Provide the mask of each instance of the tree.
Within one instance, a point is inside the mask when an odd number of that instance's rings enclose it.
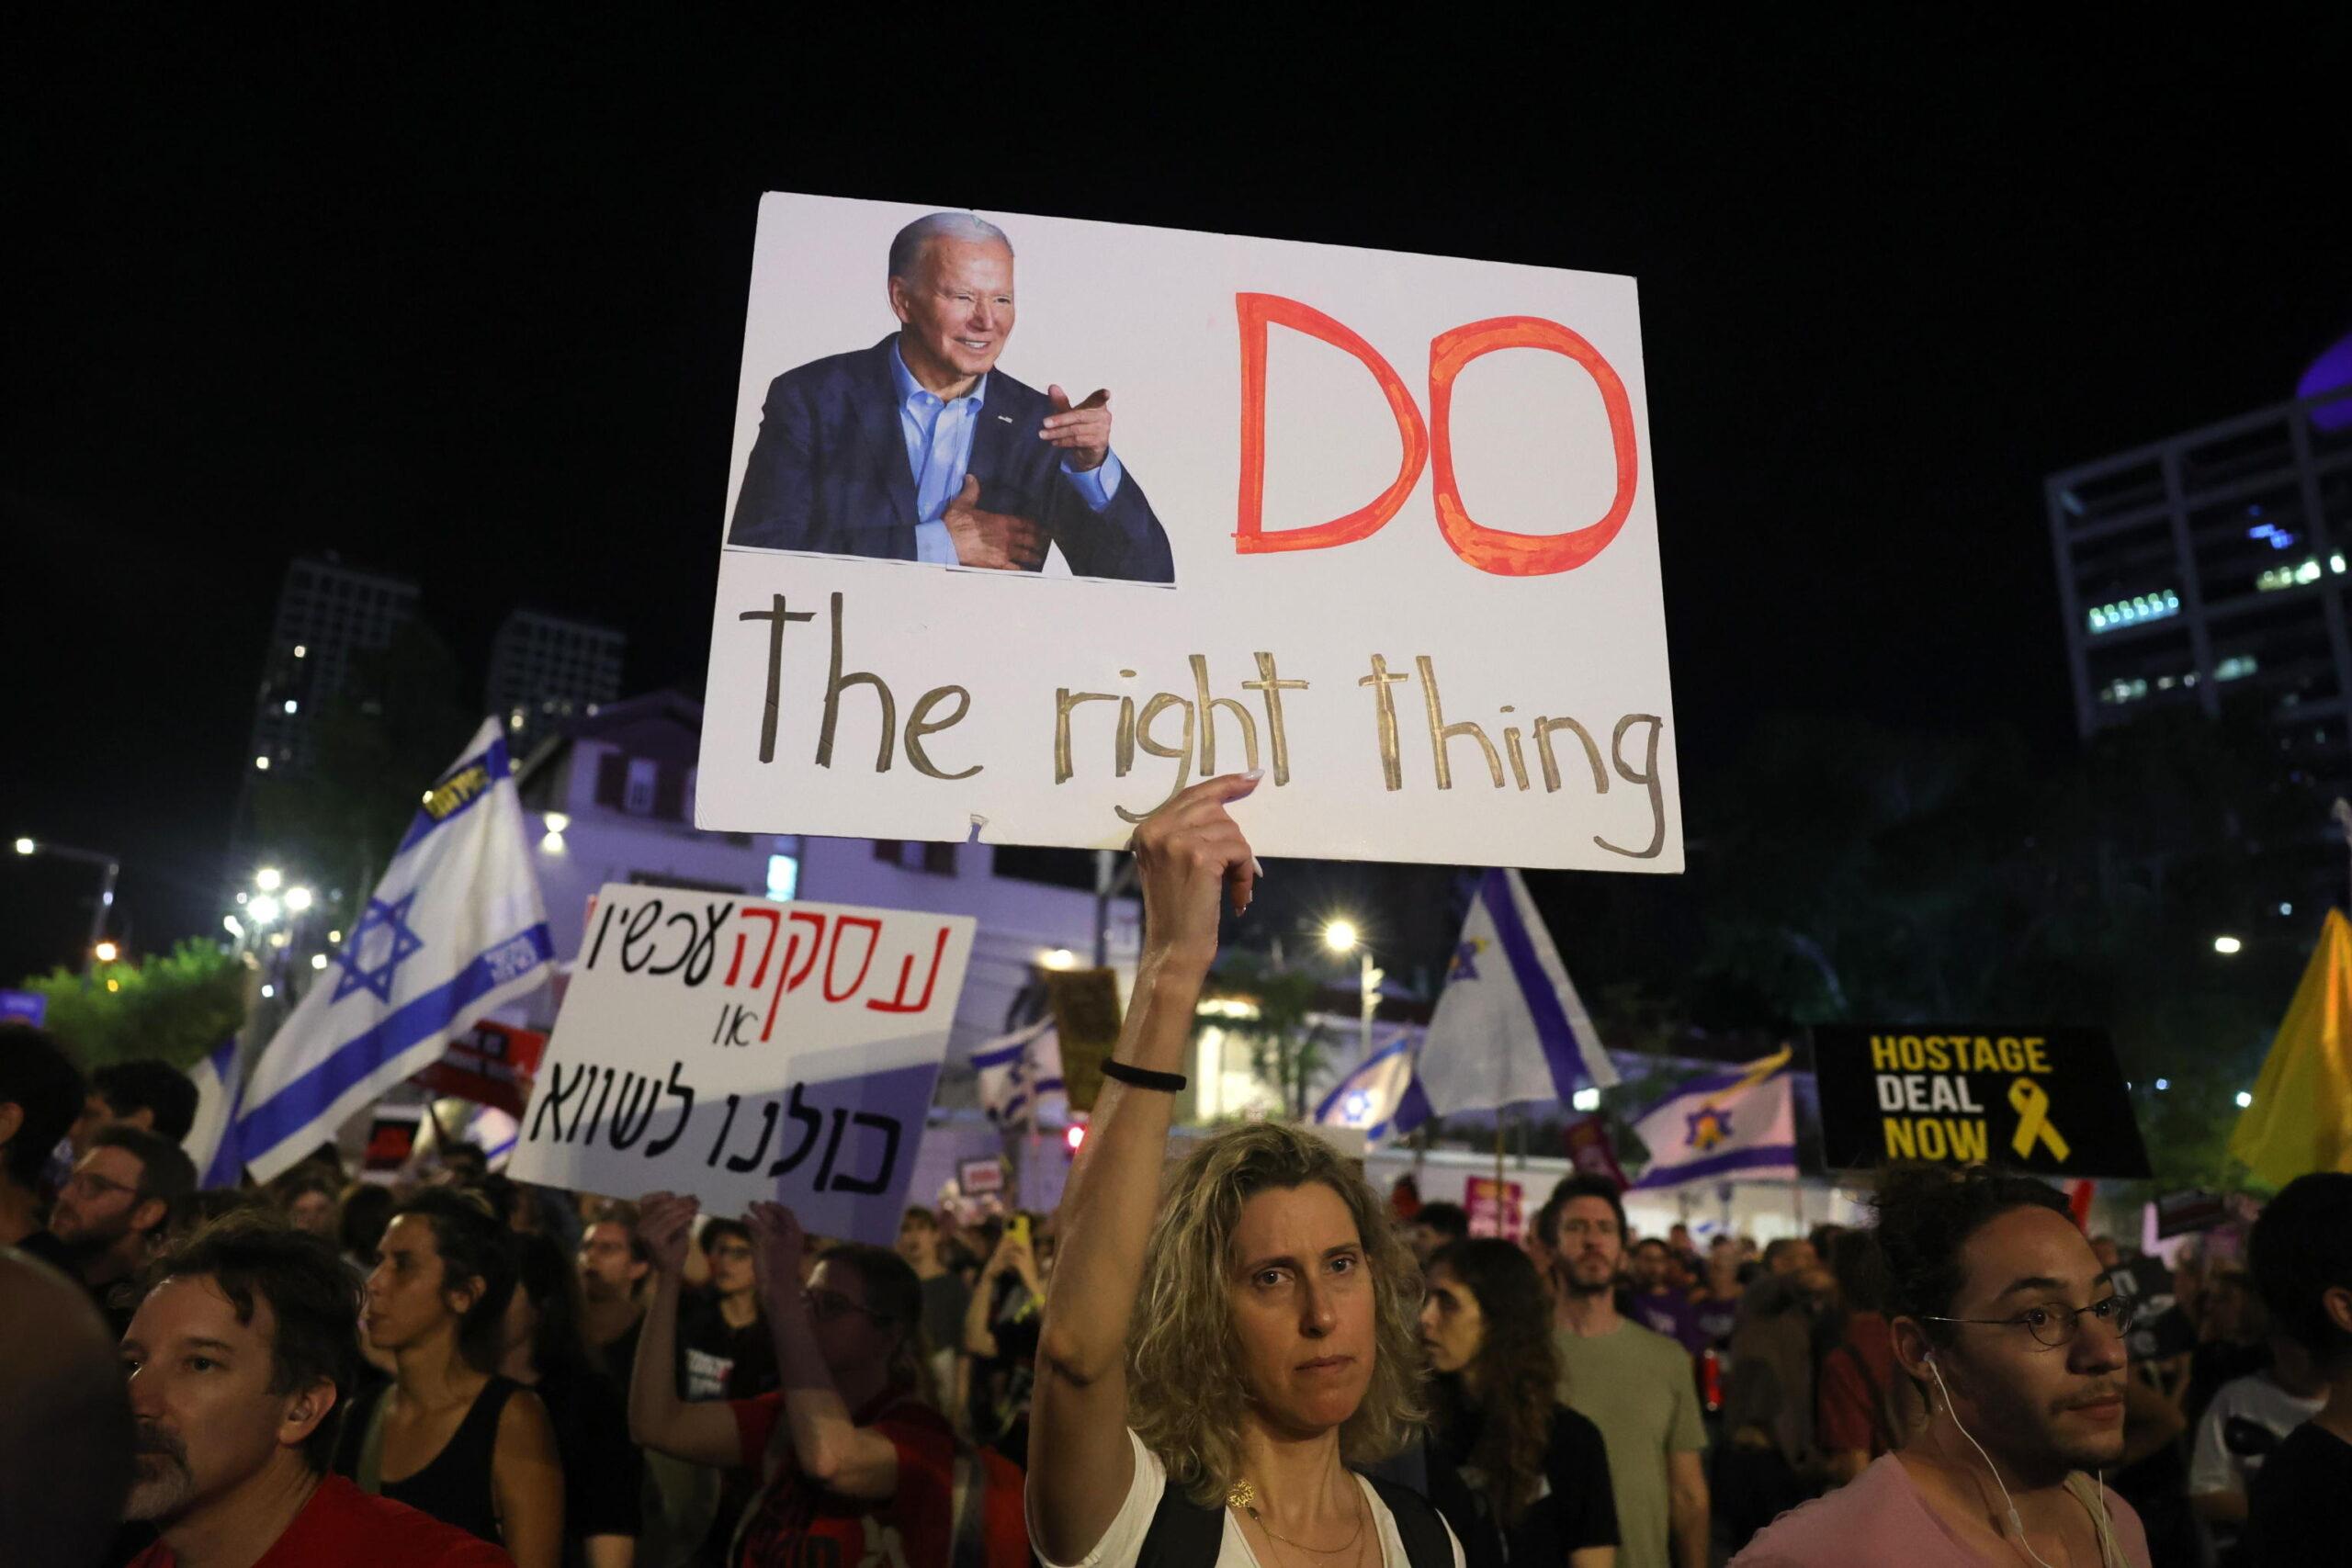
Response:
[[[1318,975],[1282,967],[1257,953],[1245,951],[1233,953],[1217,966],[1217,990],[1249,999],[1252,1010],[1212,1010],[1205,1006],[1195,1013],[1194,1031],[1212,1024],[1244,1038],[1250,1045],[1252,1072],[1275,1087],[1288,1116],[1305,1120],[1308,1087],[1327,1064],[1327,1033],[1320,1019],[1325,981]]]
[[[244,1024],[247,970],[239,955],[203,939],[185,939],[168,954],[96,966],[86,978],[61,969],[24,982],[24,987],[47,997],[46,1029],[72,1048],[86,1069],[131,1059],[156,1058],[186,1069],[226,1040]]]

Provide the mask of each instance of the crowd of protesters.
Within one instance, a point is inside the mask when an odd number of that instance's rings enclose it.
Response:
[[[1169,1167],[1170,1111],[1223,908],[1247,908],[1256,867],[1224,807],[1248,782],[1216,779],[1183,794],[1136,836],[1151,939],[1087,1144],[1053,1215],[953,1203],[906,1211],[893,1247],[810,1237],[786,1207],[707,1216],[691,1196],[569,1194],[512,1182],[463,1143],[392,1179],[352,1180],[331,1147],[268,1186],[203,1191],[182,1147],[197,1107],[187,1078],[160,1062],[83,1071],[40,1030],[0,1027],[0,1563],[202,1568],[357,1563],[602,1568],[845,1564],[1570,1564],[1572,1568],[2007,1563],[2199,1568],[2352,1561],[2352,1539],[2332,1505],[2352,1487],[2352,1174],[2304,1177],[2266,1206],[2240,1268],[2184,1252],[2157,1296],[2108,1237],[2086,1237],[2052,1188],[1991,1169],[1890,1171],[1870,1226],[1772,1238],[1634,1234],[1614,1182],[1581,1173],[1560,1181],[1521,1237],[1478,1236],[1460,1206],[1370,1190],[1359,1167],[1306,1129],[1263,1122],[1211,1133]]]

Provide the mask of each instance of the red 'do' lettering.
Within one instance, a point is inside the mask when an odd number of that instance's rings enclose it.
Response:
[[[1376,532],[1394,516],[1417,482],[1427,457],[1430,437],[1411,394],[1387,361],[1362,337],[1333,318],[1305,304],[1278,296],[1244,292],[1237,295],[1242,360],[1240,481],[1236,547],[1242,554],[1320,548],[1354,542]],[[1266,376],[1270,323],[1278,323],[1319,339],[1351,355],[1374,375],[1396,420],[1403,449],[1397,479],[1371,504],[1323,524],[1268,532],[1263,527]]]
[[[1449,545],[1466,563],[1492,574],[1536,577],[1573,570],[1589,562],[1611,542],[1630,513],[1639,472],[1631,404],[1621,378],[1603,355],[1580,335],[1555,322],[1534,317],[1501,317],[1455,327],[1430,343],[1430,423],[1433,433],[1433,498],[1439,525]],[[1450,406],[1453,381],[1466,364],[1484,355],[1517,346],[1547,350],[1573,358],[1591,375],[1600,393],[1610,426],[1616,468],[1616,488],[1611,505],[1597,523],[1559,535],[1530,536],[1482,525],[1469,516],[1462,502],[1450,448]]]

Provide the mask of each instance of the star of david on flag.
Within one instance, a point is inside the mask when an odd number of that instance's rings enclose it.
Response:
[[[392,1089],[440,1058],[449,1040],[500,1006],[539,987],[553,970],[553,953],[503,728],[487,719],[458,760],[429,790],[386,872],[334,960],[334,979],[312,984],[260,1054],[243,1089],[232,1136],[248,1169],[262,1182],[277,1178]]]
[[[392,977],[402,962],[423,948],[424,942],[406,923],[406,916],[417,895],[413,889],[392,905],[373,898],[342,950],[333,956],[340,970],[332,1001],[340,1001],[355,989],[365,988],[384,1001],[390,1001]]]
[[[1736,1174],[1749,1178],[1794,1179],[1798,1174],[1791,1048],[1787,1048],[1744,1066],[1704,1074],[1681,1083],[1668,1098],[1635,1120],[1633,1129],[1650,1151],[1651,1161],[1634,1189],[1657,1189]]]

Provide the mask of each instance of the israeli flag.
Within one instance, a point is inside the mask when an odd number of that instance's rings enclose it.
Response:
[[[188,1134],[180,1145],[200,1178],[198,1186],[206,1190],[238,1187],[243,1164],[236,1123],[241,1112],[243,1078],[239,1066],[237,1041],[233,1036],[186,1071],[198,1091],[197,1110]]]
[[[245,1163],[259,1180],[273,1180],[392,1089],[439,1058],[449,1039],[497,1007],[540,986],[551,973],[554,955],[502,727],[487,719],[459,761],[433,786],[348,938],[261,1054],[244,1090],[244,1108],[236,1126]]]
[[[1057,1034],[1050,1018],[981,1044],[972,1053],[971,1063],[978,1071],[980,1106],[1000,1129],[1019,1130],[1036,1124],[1041,1105],[1050,1121],[1058,1108],[1060,1121],[1068,1122],[1068,1113]]]
[[[1368,1144],[1377,1143],[1417,1126],[1430,1114],[1415,1072],[1417,1041],[1412,1032],[1400,1030],[1386,1045],[1378,1048],[1343,1079],[1316,1107],[1312,1120],[1317,1123],[1346,1128],[1362,1133]]]
[[[1568,1103],[1578,1088],[1613,1086],[1619,1078],[1517,870],[1488,870],[1474,900],[1419,1053],[1417,1076],[1429,1111],[1439,1115],[1525,1102]]]
[[[1736,1174],[1747,1178],[1794,1179],[1798,1175],[1791,1052],[1787,1049],[1742,1067],[1690,1079],[1634,1123],[1634,1129],[1650,1152],[1650,1163],[1634,1189],[1658,1189]]]

